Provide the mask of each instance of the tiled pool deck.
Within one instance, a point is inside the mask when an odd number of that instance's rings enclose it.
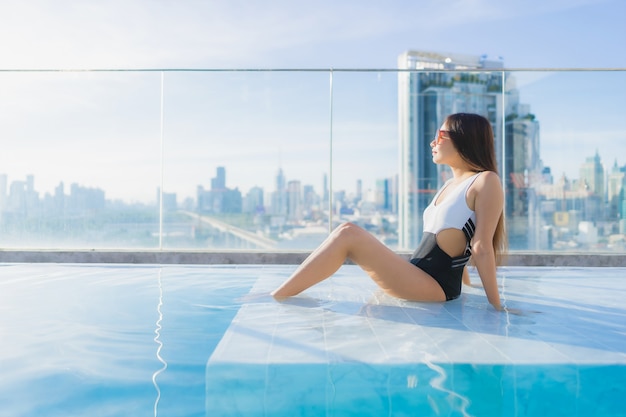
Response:
[[[368,415],[413,415],[394,412],[388,392],[392,384],[406,394],[395,403],[412,404],[411,411],[427,406],[428,391],[419,399],[419,388],[432,390],[439,383],[444,396],[457,396],[458,410],[451,404],[450,415],[463,415],[464,384],[494,384],[483,373],[503,372],[511,374],[499,380],[494,398],[484,397],[485,402],[499,403],[504,396],[512,397],[507,404],[500,404],[498,415],[555,415],[551,407],[559,407],[564,415],[576,414],[597,399],[579,398],[575,395],[595,384],[580,371],[617,365],[618,374],[594,383],[616,383],[615,377],[626,383],[626,303],[626,270],[617,268],[503,268],[500,273],[501,295],[506,304],[522,311],[522,315],[497,312],[488,306],[482,288],[466,287],[460,299],[443,304],[405,302],[385,295],[356,267],[344,266],[336,276],[298,296],[279,303],[263,296],[277,286],[285,276],[261,276],[209,360],[207,370],[208,401],[225,410],[237,405],[241,416],[262,409],[271,412],[301,404],[325,404],[326,411],[358,406]],[[538,393],[533,390],[541,390],[539,404],[526,405],[540,414],[513,412],[514,402]],[[558,395],[564,391],[574,391],[569,405],[563,409],[560,398],[550,398],[550,394]],[[463,365],[474,368],[470,375],[459,376]],[[307,364],[306,385],[297,371]],[[234,389],[242,378],[247,381],[245,390]],[[564,384],[555,390],[549,388],[560,381]],[[382,396],[388,399],[383,405],[379,400]],[[430,369],[432,376],[423,379]],[[241,371],[233,373],[233,365]]]
[[[384,295],[358,267],[346,264],[331,279],[280,303],[267,295],[293,271],[294,265],[176,265],[0,264],[0,333],[5,341],[0,349],[0,416],[53,415],[153,415],[236,416],[412,416],[416,415],[475,416],[626,416],[623,400],[626,391],[626,268],[558,267],[502,267],[498,274],[502,300],[510,307],[522,311],[521,315],[496,312],[487,304],[482,288],[464,287],[461,298],[444,304],[407,302]],[[474,270],[471,279],[479,283]]]
[[[211,362],[266,363],[319,363],[349,361],[384,363],[434,362],[523,364],[528,363],[626,363],[626,269],[623,278],[607,276],[607,269],[560,270],[537,268],[505,268],[500,278],[503,301],[521,311],[522,315],[497,312],[488,305],[482,288],[465,287],[460,299],[445,303],[419,303],[403,301],[386,295],[356,267],[345,266],[337,275],[297,296],[279,303],[264,295],[276,288],[284,279],[285,275],[260,277],[211,358]],[[474,274],[473,283],[480,282]]]

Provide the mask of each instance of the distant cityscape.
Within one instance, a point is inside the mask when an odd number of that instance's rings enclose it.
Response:
[[[274,189],[268,192],[260,187],[253,187],[244,194],[237,188],[226,188],[226,167],[217,167],[209,186],[198,185],[195,199],[187,198],[179,202],[176,193],[161,192],[156,188],[156,204],[127,203],[117,200],[107,200],[105,190],[71,184],[67,194],[63,182],[57,186],[54,193],[41,196],[35,187],[35,179],[32,175],[23,180],[8,181],[7,174],[0,174],[0,224],[3,246],[21,246],[24,240],[31,246],[47,242],[101,246],[115,245],[149,247],[158,243],[160,199],[162,195],[166,242],[174,247],[260,249],[249,239],[234,238],[211,222],[225,222],[243,231],[266,238],[269,243],[265,248],[286,249],[310,249],[319,243],[328,232],[331,200],[327,177],[323,176],[321,193],[312,185],[304,185],[298,180],[288,180],[281,168],[277,169]],[[520,173],[511,177],[513,187],[506,190],[507,201],[513,201],[514,206],[507,209],[508,216],[514,219],[526,218],[525,224],[535,224],[534,229],[516,230],[516,224],[507,219],[510,235],[534,238],[535,247],[526,247],[511,241],[513,250],[597,250],[620,251],[626,249],[626,165],[619,166],[616,160],[610,169],[606,169],[597,154],[587,157],[580,165],[580,177],[576,179],[561,177],[554,179],[549,167],[544,167],[539,178]],[[398,181],[396,177],[378,179],[373,190],[364,191],[360,180],[355,180],[355,189],[335,191],[332,196],[332,217],[335,225],[343,221],[352,221],[365,227],[394,249],[398,248]],[[198,218],[206,218],[207,222],[198,222]]]
[[[73,234],[78,238],[85,234],[115,234],[112,229],[138,229],[143,236],[142,245],[150,246],[156,243],[160,207],[165,215],[165,234],[170,241],[183,240],[182,245],[192,247],[247,247],[252,239],[227,238],[214,226],[215,222],[227,221],[233,227],[266,237],[274,243],[268,247],[281,248],[308,249],[317,244],[329,231],[328,221],[331,201],[327,175],[323,175],[321,193],[316,191],[313,185],[304,185],[298,180],[288,180],[280,167],[277,171],[274,190],[267,192],[261,187],[253,187],[244,194],[237,188],[226,188],[226,167],[217,167],[215,177],[210,180],[210,186],[197,185],[195,198],[186,198],[180,202],[177,193],[163,192],[155,187],[155,204],[131,203],[107,199],[105,189],[86,187],[72,183],[68,193],[64,184],[60,183],[53,192],[41,196],[35,186],[35,177],[31,174],[24,180],[8,181],[7,174],[0,174],[0,229],[4,233],[0,239],[5,247],[15,241],[35,239],[37,234],[59,235],[53,240],[64,239]],[[381,236],[385,236],[393,246],[397,193],[394,185],[398,179],[389,178],[376,181],[376,190],[363,191],[361,180],[356,180],[356,191],[349,193],[344,190],[333,192],[332,205],[335,222],[348,219],[359,223]],[[105,230],[88,230],[90,225]],[[198,221],[200,215],[205,221]]]
[[[245,249],[312,249],[326,236],[332,227],[343,221],[352,221],[371,231],[392,249],[410,250],[417,245],[422,233],[422,214],[435,192],[450,175],[446,168],[433,164],[429,145],[445,115],[458,112],[479,113],[488,118],[494,127],[497,157],[505,191],[505,212],[511,249],[529,251],[626,251],[626,167],[613,160],[608,169],[598,155],[581,155],[581,161],[570,161],[579,165],[579,178],[554,177],[549,166],[545,165],[540,156],[540,124],[530,105],[522,103],[513,76],[491,71],[503,68],[502,60],[490,60],[483,56],[454,55],[409,51],[399,56],[398,68],[413,70],[398,73],[400,163],[397,176],[377,179],[373,188],[364,189],[362,181],[355,177],[353,190],[330,190],[328,175],[322,175],[320,189],[291,178],[278,166],[271,191],[257,186],[245,191],[226,187],[227,164],[215,167],[215,175],[207,185],[197,184],[195,197],[185,196],[182,202],[174,191],[155,188],[155,204],[134,204],[107,199],[104,189],[85,187],[73,182],[67,191],[63,182],[42,197],[36,189],[34,176],[9,181],[7,174],[0,174],[0,243],[4,247],[90,247]],[[501,99],[504,90],[506,94],[505,105]]]

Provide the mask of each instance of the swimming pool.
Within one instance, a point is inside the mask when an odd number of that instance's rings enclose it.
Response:
[[[475,416],[626,416],[622,399],[626,392],[626,268],[501,268],[499,275],[503,297],[509,306],[525,310],[523,317],[495,312],[488,307],[481,288],[465,288],[461,298],[445,304],[409,303],[383,295],[356,266],[343,266],[335,277],[281,304],[265,294],[287,277],[294,267],[281,265],[191,266],[60,264],[2,264],[0,283],[0,416],[236,416],[412,416],[416,415]]]

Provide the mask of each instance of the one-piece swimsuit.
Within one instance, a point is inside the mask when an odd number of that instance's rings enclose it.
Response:
[[[432,201],[423,213],[424,232],[422,240],[410,259],[411,263],[423,270],[435,279],[444,291],[447,301],[457,298],[461,292],[463,268],[468,262],[471,256],[471,249],[470,242],[475,233],[476,215],[474,211],[467,206],[466,195],[468,190],[480,173],[476,174],[464,180],[439,203],[437,201],[443,190],[450,185],[452,180],[447,181],[441,189],[437,192]],[[462,256],[452,257],[440,248],[437,242],[437,234],[444,229],[458,229],[464,232],[466,239],[466,246]]]

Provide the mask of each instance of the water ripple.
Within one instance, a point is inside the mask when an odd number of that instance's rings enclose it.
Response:
[[[160,339],[161,331],[162,327],[161,324],[163,317],[161,309],[163,302],[163,293],[161,275],[162,270],[159,268],[158,275],[159,301],[157,307],[158,318],[156,322],[156,328],[154,332],[156,335],[154,339],[158,346],[156,353],[157,360],[163,364],[161,368],[154,372],[152,376],[152,382],[156,390],[157,394],[154,405],[154,416],[157,416],[158,405],[161,397],[161,392],[157,382],[157,376],[166,370],[168,366],[167,362],[161,357],[161,351],[163,344]]]

